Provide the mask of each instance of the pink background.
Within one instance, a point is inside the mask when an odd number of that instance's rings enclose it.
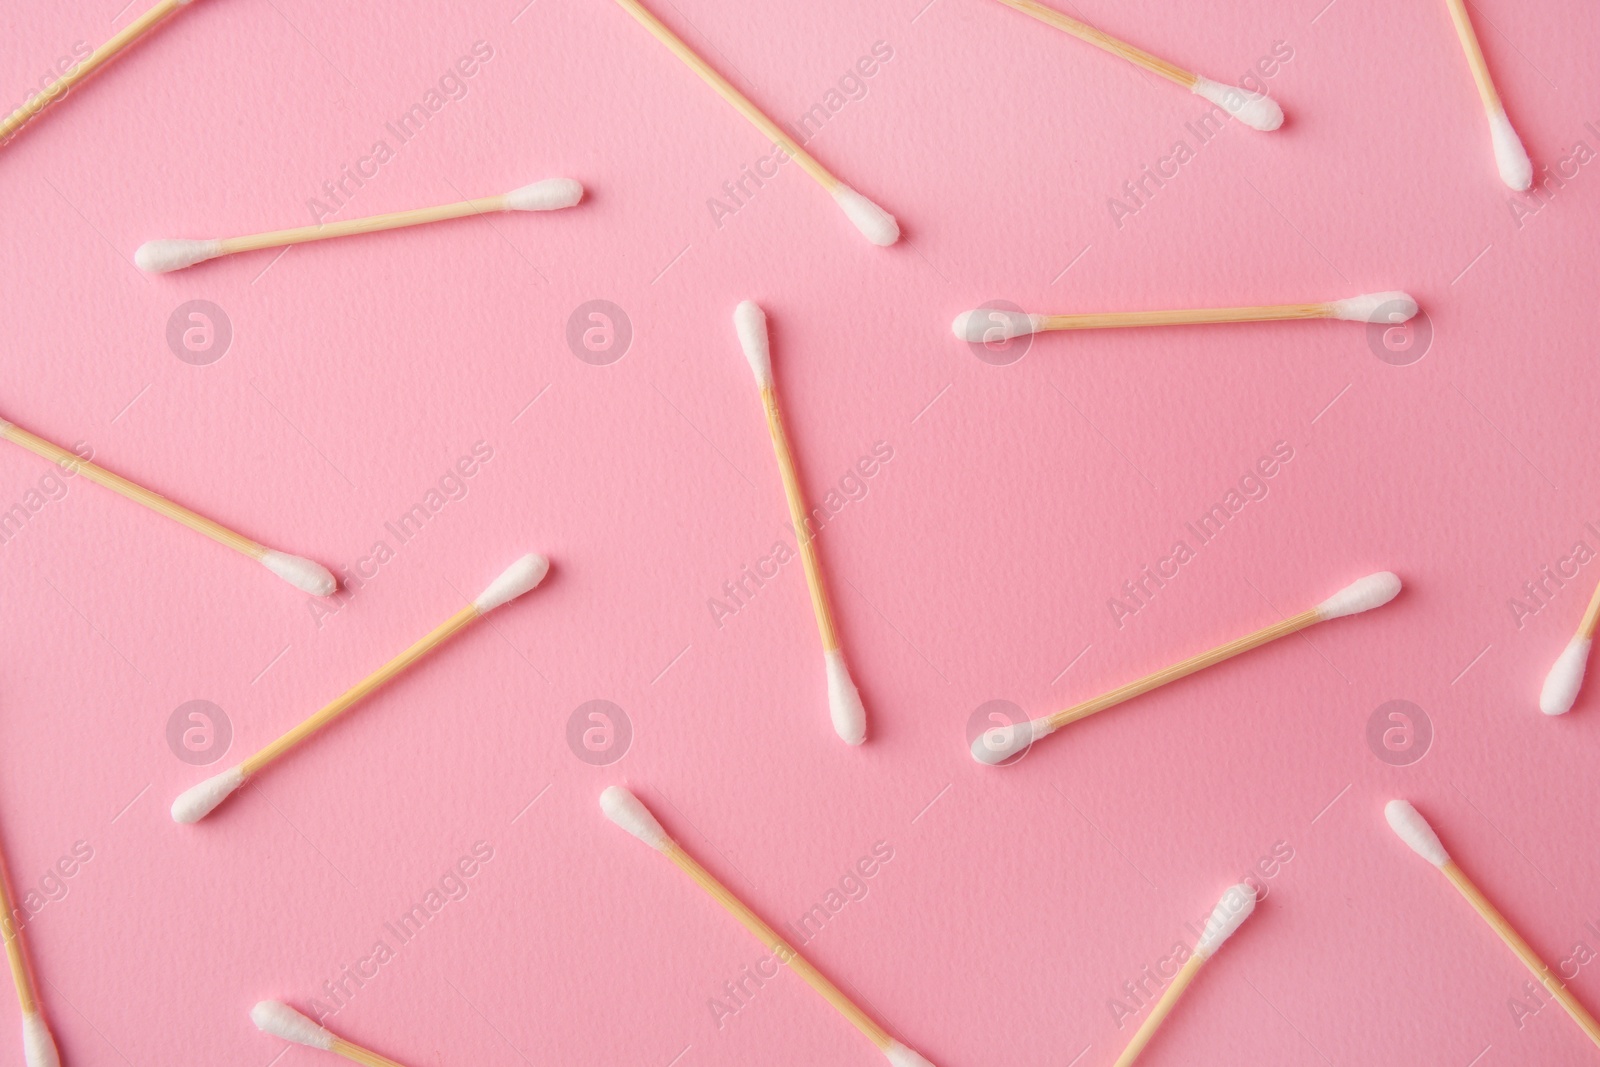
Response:
[[[1252,870],[1269,893],[1146,1053],[1149,1064],[1566,1064],[1596,1054],[1555,1006],[1516,1022],[1508,1005],[1528,976],[1447,885],[1382,824],[1383,801],[1408,795],[1551,965],[1599,941],[1600,687],[1559,721],[1537,713],[1537,689],[1600,575],[1594,562],[1520,625],[1508,602],[1579,541],[1600,550],[1593,278],[1600,168],[1561,160],[1600,148],[1600,23],[1591,4],[1482,2],[1474,9],[1490,65],[1536,163],[1567,170],[1545,205],[1498,184],[1482,112],[1442,2],[1088,4],[1078,14],[1219,80],[1235,80],[1282,41],[1294,54],[1266,82],[1290,120],[1270,136],[1230,125],[1118,229],[1106,203],[1206,110],[1197,99],[989,0],[658,3],[662,15],[779,119],[798,118],[881,40],[894,54],[810,144],[818,158],[899,217],[907,240],[873,249],[793,166],[718,228],[705,203],[768,146],[615,5],[599,0],[320,4],[307,0],[200,0],[0,150],[8,222],[0,279],[8,337],[0,413],[272,545],[348,566],[480,440],[494,458],[332,618],[242,558],[78,479],[1,548],[0,833],[19,894],[82,840],[94,853],[25,929],[67,1064],[266,1064],[283,1050],[245,1015],[269,995],[305,1008],[470,849],[485,841],[494,857],[328,1024],[409,1064],[869,1065],[877,1054],[790,974],[718,1025],[708,1003],[761,949],[674,870],[601,819],[596,794],[626,780],[710,867],[775,923],[799,917],[880,841],[894,856],[806,949],[873,1013],[938,1064],[1110,1064],[1126,1039],[1107,1003]],[[871,743],[849,750],[829,730],[814,626],[796,564],[718,627],[707,602],[780,537],[785,517],[777,473],[729,312],[750,296],[772,316],[777,373],[808,490],[818,498],[879,441],[894,454],[820,537],[842,634],[871,715]],[[149,237],[229,235],[311,222],[306,204],[480,40],[494,56],[338,217],[446,202],[565,174],[590,190],[575,211],[471,220],[141,276],[131,252]],[[988,366],[947,330],[953,313],[993,298],[1060,312],[1321,300],[1391,288],[1417,295],[1433,333],[1420,361],[1383,362],[1360,324],[1319,322],[1047,336],[1011,366]],[[974,765],[963,733],[975,708],[1000,698],[1039,716],[1298,610],[1379,568],[1407,581],[1392,607],[1309,631],[1074,727],[1002,771]],[[274,738],[443,618],[528,549],[555,561],[545,587],[478,626],[193,828],[169,820],[174,795]],[[0,15],[6,109],[78,41],[98,45],[138,9],[25,0]],[[1280,440],[1294,451],[1269,490],[1120,628],[1106,604]],[[592,698],[622,706],[636,735],[620,762],[595,768],[568,749],[567,718]],[[595,367],[567,349],[567,316],[593,298],[625,308],[635,336],[620,361]],[[180,762],[165,737],[175,707],[213,700],[233,723],[232,750],[208,768]],[[192,298],[220,305],[235,334],[223,359],[193,367],[167,347],[167,318]],[[1394,768],[1368,748],[1368,717],[1397,698],[1423,708],[1436,736],[1421,761]],[[49,467],[12,447],[0,449],[0,508],[20,500]],[[1571,987],[1600,1010],[1600,967],[1591,960]]]

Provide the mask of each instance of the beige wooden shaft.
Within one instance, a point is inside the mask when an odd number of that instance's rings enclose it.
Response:
[[[1321,617],[1315,608],[1203,653],[1087,701],[1048,716],[1047,721],[1053,729],[1061,727],[1255,648],[1294,633],[1320,621]]]
[[[1000,0],[1002,3],[1144,68],[1185,88],[1191,89],[1197,80],[1197,75],[1180,67],[1033,0]]]
[[[369,1067],[404,1067],[397,1062],[354,1043],[335,1036],[331,1050],[340,1056]]]
[[[675,842],[670,842],[665,851],[667,856],[742,924],[780,961],[792,969],[882,1051],[895,1043],[891,1036],[793,948],[775,931]]]
[[[1130,1067],[1138,1058],[1204,964],[1205,958],[1197,953],[1187,959],[1116,1061],[1114,1067]]]
[[[372,674],[323,708],[241,763],[238,769],[247,777],[253,775],[324,727],[348,709],[395,677],[461,629],[481,616],[476,606],[468,605]]]
[[[41,456],[78,473],[89,479],[254,559],[260,559],[268,550],[258,543],[122,477],[96,465],[59,446],[13,424],[4,424],[0,429],[1,436]]]
[[[1490,114],[1502,111],[1503,107],[1489,71],[1476,34],[1469,17],[1464,0],[1445,0],[1480,95],[1484,107]]]
[[[1596,1046],[1600,1046],[1600,1025],[1566,988],[1558,978],[1453,860],[1448,860],[1441,870],[1468,902],[1559,1003]]]
[[[1590,600],[1580,624],[1578,631],[1578,636],[1592,640],[1600,623],[1600,586],[1597,586],[1595,591]]]
[[[724,99],[773,142],[781,146],[815,180],[830,192],[843,183],[817,161],[792,137],[772,120],[636,0],[617,0],[617,2]]]
[[[0,140],[4,140],[29,120],[109,61],[182,5],[181,0],[161,0],[95,50],[80,64],[50,87],[32,98],[14,111],[0,125]]]
[[[1073,330],[1175,325],[1312,319],[1332,317],[1332,307],[1326,303],[1199,309],[1185,309],[1087,314],[1044,315],[1042,327],[1046,330]]]
[[[0,932],[3,936],[8,961],[22,1014],[26,1016],[37,1014],[39,1010],[37,995],[15,920],[14,907],[9,876],[4,860],[0,856],[0,908],[4,909],[0,917]]]
[[[800,485],[775,389],[770,385],[762,390],[763,405],[791,516],[824,652],[836,651],[840,646],[813,536],[808,525],[806,501]]]
[[[426,224],[474,215],[508,210],[506,196],[502,194],[445,205],[408,210],[325,224],[300,227],[219,240],[222,255],[305,243],[327,239]]]

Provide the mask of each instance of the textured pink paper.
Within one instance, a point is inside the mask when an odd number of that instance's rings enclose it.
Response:
[[[1220,81],[1262,65],[1289,121],[1274,135],[1229,125],[1203,144],[1189,130],[1204,102],[989,0],[656,4],[663,17],[778,119],[796,121],[878,46],[873,72],[809,142],[817,157],[898,216],[907,239],[889,251],[869,247],[793,164],[720,220],[706,204],[770,147],[615,5],[601,0],[320,4],[302,0],[200,0],[0,149],[7,224],[0,280],[7,334],[0,413],[278,548],[353,566],[384,539],[394,556],[331,617],[248,561],[77,479],[0,547],[0,835],[17,890],[45,901],[24,929],[66,1064],[268,1064],[282,1049],[246,1016],[266,996],[312,1011],[327,981],[354,991],[327,1025],[408,1064],[868,1065],[877,1053],[790,974],[714,1011],[763,950],[664,861],[601,819],[598,791],[627,780],[685,844],[773,923],[797,921],[877,847],[892,854],[805,950],[888,1027],[939,1065],[1110,1064],[1133,1030],[1110,1002],[1192,932],[1226,886],[1254,872],[1268,895],[1166,1023],[1144,1063],[1576,1065],[1595,1053],[1557,1007],[1514,1013],[1527,974],[1441,879],[1385,828],[1382,803],[1406,795],[1552,966],[1600,943],[1596,687],[1559,721],[1538,714],[1536,692],[1600,575],[1592,560],[1535,612],[1522,587],[1600,537],[1594,442],[1600,28],[1592,4],[1474,5],[1499,90],[1536,163],[1560,170],[1541,201],[1499,185],[1477,96],[1442,2],[1126,3],[1069,10]],[[788,562],[734,614],[709,603],[787,536],[778,475],[729,315],[747,297],[770,314],[777,375],[808,491],[854,490],[820,535],[842,636],[871,717],[871,743],[849,750],[828,728],[820,653],[799,566]],[[1318,300],[1405,288],[1425,308],[1430,343],[1329,321],[1045,336],[1008,367],[985,364],[947,328],[954,313],[992,299],[1058,312]],[[335,218],[441,203],[568,175],[590,190],[575,211],[476,219],[141,276],[130,257],[147,238],[221,236],[312,222],[308,202],[387,137],[395,150]],[[1297,611],[1379,568],[1407,582],[1393,606],[1314,629],[1075,726],[1000,771],[966,755],[968,718],[992,699],[1041,715]],[[546,585],[467,633],[194,827],[171,823],[171,798],[276,736],[433,626],[529,549],[554,560]],[[7,109],[78,43],[99,44],[139,10],[28,0],[0,14],[0,84]],[[1107,605],[1281,442],[1293,458],[1137,612],[1117,619]],[[169,717],[192,699],[224,709],[233,746],[209,768],[180,762],[166,740]],[[582,762],[567,742],[568,717],[592,699],[625,709],[632,747],[609,767]],[[1393,699],[1421,707],[1434,735],[1420,762],[1391,767],[1368,747],[1368,719]],[[592,299],[623,307],[633,336],[621,360],[597,366],[568,349],[567,319]],[[192,299],[223,308],[233,340],[209,366],[176,358],[167,320]],[[492,53],[403,147],[386,129],[479,43]],[[481,442],[493,456],[403,545],[388,529]],[[389,928],[480,843],[493,856],[404,944]],[[0,510],[24,500],[50,468],[11,446],[0,450]],[[1137,206],[1122,191],[1182,139],[1191,157]],[[14,1008],[0,1006],[0,1063],[20,1063]],[[1570,986],[1600,1010],[1600,967],[1591,959]],[[45,876],[80,841],[93,853],[68,879]],[[876,448],[892,455],[859,484],[846,476]]]

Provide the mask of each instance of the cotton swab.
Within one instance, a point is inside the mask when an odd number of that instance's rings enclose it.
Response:
[[[310,560],[271,549],[140,486],[14,424],[0,420],[0,436],[56,464],[64,470],[77,473],[259,562],[275,575],[302,591],[318,596],[330,596],[337,587],[336,579],[326,568]]]
[[[739,341],[759,387],[768,426],[800,552],[824,654],[830,706],[830,718],[838,735],[852,746],[863,743],[866,736],[866,715],[859,693],[849,673],[839,641],[804,498],[783,421],[771,366],[770,347],[765,314],[759,306],[747,300],[735,307],[734,322]]]
[[[1531,187],[1533,170],[1531,161],[1518,135],[1510,122],[1490,73],[1463,0],[1446,0],[1452,20],[1464,51],[1487,116],[1497,168],[1504,184],[1514,190],[1522,191]]]
[[[839,179],[807,152],[799,143],[708,64],[658,19],[635,0],[616,0],[680,60],[693,71],[773,143],[779,146],[830,195],[852,224],[872,243],[879,246],[891,246],[898,240],[900,233],[896,220],[880,207]]]
[[[261,1001],[250,1011],[251,1018],[261,1031],[284,1040],[333,1052],[345,1058],[370,1067],[403,1067],[395,1061],[339,1037],[298,1011],[278,1001]]]
[[[1004,4],[1126,60],[1172,82],[1213,103],[1256,130],[1271,131],[1278,129],[1285,120],[1281,107],[1269,97],[1226,84],[1215,82],[1179,67],[1033,0],[999,0]]]
[[[4,141],[36,115],[137,41],[170,15],[189,4],[193,0],[161,0],[96,49],[81,63],[45,90],[32,97],[0,123],[0,142]]]
[[[170,814],[179,823],[194,823],[207,815],[250,778],[280,758],[465,627],[500,606],[535,588],[548,573],[548,560],[531,553],[514,562],[473,601],[358,684],[243,762],[188,789],[174,800]]]
[[[986,731],[973,740],[971,747],[973,758],[983,764],[996,765],[1028,747],[1032,743],[1070,724],[1218,663],[1321,622],[1369,611],[1390,602],[1401,590],[1400,577],[1390,572],[1378,572],[1356,581],[1313,608],[1079,704],[1046,717]]]
[[[1434,830],[1421,814],[1405,799],[1393,799],[1385,807],[1385,818],[1395,833],[1414,851],[1443,872],[1448,879],[1480,916],[1555,998],[1595,1045],[1600,1045],[1600,1025],[1566,988],[1557,977],[1448,854]]]
[[[1566,713],[1572,708],[1582,684],[1597,627],[1600,623],[1600,587],[1596,587],[1576,633],[1550,670],[1543,685],[1540,697],[1540,711],[1552,716]]]
[[[1204,965],[1253,912],[1257,902],[1256,891],[1246,884],[1236,884],[1226,891],[1211,915],[1194,950],[1168,985],[1115,1063],[1114,1067],[1131,1067]]]
[[[537,182],[503,194],[444,205],[237,237],[209,240],[163,239],[148,241],[135,252],[135,263],[140,269],[152,273],[170,272],[225,255],[427,224],[469,216],[508,211],[547,211],[575,206],[582,198],[584,188],[575,180],[560,178]]]
[[[956,338],[975,343],[996,343],[1020,336],[1044,332],[1135,327],[1320,319],[1334,319],[1371,323],[1403,323],[1418,313],[1417,301],[1402,291],[1367,294],[1333,302],[1318,303],[1084,314],[1039,314],[992,309],[978,309],[960,313],[951,325]]]
[[[676,842],[635,795],[622,786],[612,786],[601,792],[600,805],[607,818],[653,848],[663,853],[760,941],[780,963],[787,965],[862,1033],[885,1055],[892,1067],[933,1067],[930,1061],[894,1038],[853,1002]]]
[[[35,981],[16,924],[17,911],[12,900],[9,875],[0,855],[0,932],[3,936],[9,966],[21,1009],[24,1053],[27,1067],[59,1067],[59,1056],[53,1037],[42,1013]]]

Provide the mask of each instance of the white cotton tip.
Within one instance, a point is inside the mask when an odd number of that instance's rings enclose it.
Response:
[[[899,228],[894,218],[880,207],[842,182],[832,192],[833,197],[849,219],[868,240],[877,246],[889,246],[894,244],[900,236]]]
[[[955,319],[952,325],[953,332],[958,339],[974,343],[999,343],[1018,337],[1038,332],[1042,323],[1042,316],[991,308],[984,308],[960,313]]]
[[[1384,812],[1386,819],[1393,830],[1410,848],[1437,867],[1443,867],[1450,858],[1435,832],[1421,814],[1405,799],[1393,799],[1385,807]]]
[[[267,551],[259,561],[274,574],[302,591],[318,596],[330,596],[337,588],[337,580],[325,567],[311,560],[277,551]]]
[[[257,1003],[251,1010],[250,1017],[261,1031],[288,1041],[327,1050],[332,1049],[336,1037],[331,1032],[303,1014],[281,1002],[268,1000]]]
[[[1397,596],[1401,589],[1401,579],[1392,572],[1379,572],[1360,579],[1341,590],[1317,606],[1316,610],[1324,621],[1364,612],[1386,604]]]
[[[574,179],[556,178],[536,182],[512,191],[505,196],[507,210],[540,211],[568,208],[579,203],[584,193],[582,185]]]
[[[60,1067],[60,1057],[52,1035],[41,1014],[37,1013],[25,1014],[22,1019],[25,1060],[27,1067]]]
[[[737,335],[742,349],[751,367],[759,388],[764,389],[770,388],[773,384],[768,330],[764,311],[752,301],[745,300],[736,307],[733,317]]]
[[[607,818],[653,848],[664,850],[673,842],[658,821],[632,792],[622,786],[612,786],[605,789],[600,796],[600,805]]]
[[[1026,720],[1007,726],[989,728],[974,739],[970,751],[975,761],[988,765],[997,765],[1028,748],[1033,742],[1054,732],[1047,719]]]
[[[1224,894],[1206,923],[1204,930],[1195,948],[1195,953],[1204,958],[1210,958],[1253,912],[1257,902],[1256,892],[1250,885],[1241,883],[1230,887]]]
[[[1259,131],[1268,132],[1278,129],[1284,121],[1284,115],[1279,105],[1268,96],[1251,93],[1237,87],[1216,82],[1199,76],[1190,90],[1195,94],[1222,108],[1231,115],[1247,125]]]
[[[825,659],[831,720],[838,735],[848,744],[860,746],[866,739],[866,713],[857,688],[853,682],[841,651],[835,649],[825,652]]]
[[[209,241],[174,239],[160,239],[144,243],[135,252],[135,263],[141,270],[151,273],[163,273],[182,269],[220,255],[222,250],[220,241]]]
[[[171,810],[172,818],[179,823],[192,824],[209,814],[245,781],[245,775],[239,767],[234,767],[210,778],[185,791],[173,802]]]
[[[1533,169],[1530,157],[1504,111],[1500,110],[1488,115],[1494,152],[1498,169],[1503,182],[1512,189],[1518,191],[1528,190],[1532,183]]]
[[[472,603],[480,614],[485,614],[524,594],[539,585],[549,571],[549,561],[541,555],[530,553],[516,561],[489,585]]]
[[[895,1040],[890,1046],[883,1050],[888,1062],[894,1067],[935,1067],[932,1063],[914,1050]]]
[[[1572,708],[1581,686],[1586,670],[1586,665],[1591,651],[1592,639],[1575,635],[1550,670],[1544,682],[1540,696],[1540,708],[1543,713],[1551,716],[1564,714]]]
[[[1416,300],[1400,290],[1362,295],[1329,303],[1333,318],[1349,321],[1396,324],[1407,321],[1416,315],[1419,309]]]

